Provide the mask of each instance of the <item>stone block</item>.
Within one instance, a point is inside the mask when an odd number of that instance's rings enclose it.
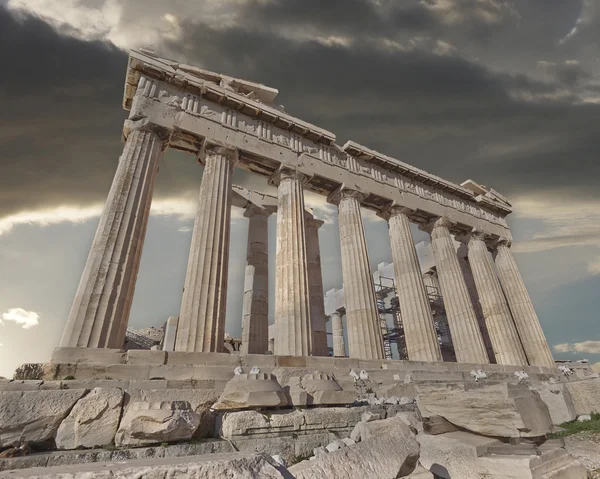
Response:
[[[569,392],[573,401],[576,415],[589,414],[593,412],[600,412],[600,378],[590,378],[592,379],[587,379],[572,381],[565,383],[565,386]]]
[[[575,407],[570,393],[564,384],[557,384],[543,383],[537,386],[530,386],[532,390],[537,392],[548,408],[553,424],[558,425],[574,420],[576,418]]]
[[[308,356],[310,357],[306,357],[306,367],[311,368],[309,369],[331,372],[335,370],[334,362],[334,358],[330,357],[312,356]]]
[[[96,388],[77,402],[67,417],[61,422],[56,435],[56,445],[58,449],[71,449],[96,447],[112,443],[121,417],[123,398],[123,390],[116,388],[104,389]]]
[[[346,375],[352,369],[359,369],[359,359],[355,358],[348,358],[334,357],[333,360],[334,367],[336,370],[336,372],[341,372]]]
[[[271,369],[276,367],[276,356],[272,355],[258,354],[247,354],[240,357],[241,361],[241,365],[244,369],[245,367],[251,368],[255,366],[261,368]]]
[[[276,360],[276,364],[278,368],[288,367],[299,368],[307,368],[307,357],[301,356],[275,356]]]
[[[197,413],[201,414],[204,409],[209,409],[218,397],[218,393],[214,390],[204,389],[200,390],[194,389],[137,389],[126,391],[125,408],[127,409],[129,405],[138,402],[152,402],[150,403],[183,401],[188,402]]]
[[[123,364],[117,364],[107,365],[83,363],[78,363],[76,369],[74,376],[79,380],[102,379],[125,380],[145,380],[149,379],[150,371],[150,366],[145,365]]]
[[[233,377],[227,384],[218,401],[213,406],[213,410],[230,410],[250,408],[273,407],[288,406],[288,399],[284,391],[273,375],[262,373],[257,374],[243,374]]]
[[[115,444],[120,447],[125,446],[136,446],[174,441],[187,440],[191,439],[194,433],[200,424],[200,417],[187,401],[164,401],[162,402],[140,402],[130,403],[126,409],[115,437]]]
[[[127,364],[146,365],[162,365],[166,363],[167,354],[165,351],[155,350],[129,350],[127,353],[126,360]]]
[[[45,381],[39,380],[11,380],[9,381],[3,381],[0,385],[0,391],[32,391],[39,390],[44,382]]]
[[[554,430],[548,409],[538,395],[526,387],[511,386],[506,384],[488,385],[473,385],[468,387],[463,384],[441,384],[439,385],[417,385],[418,405],[423,416],[439,415],[456,426],[483,435],[501,437],[537,437],[542,436]]]
[[[167,353],[166,365],[180,365],[203,366],[230,366],[231,370],[240,365],[241,359],[240,355],[232,355],[228,353],[187,352],[173,351]]]
[[[416,467],[419,456],[419,446],[410,428],[400,421],[393,419],[388,419],[375,422],[386,423],[381,429],[380,433],[368,439],[356,444],[336,450],[313,460],[304,461],[289,467],[289,471],[296,479],[331,478],[363,479],[369,477],[386,478],[403,477],[413,472]]]
[[[118,349],[98,348],[86,348],[64,347],[57,347],[54,351],[51,357],[51,364],[72,364],[76,363],[95,364],[107,365],[118,364],[124,364],[126,361],[126,352]]]
[[[286,477],[284,468],[272,465],[270,457],[265,454],[233,453],[221,453],[201,456],[183,457],[163,457],[105,462],[99,462],[47,468],[37,468],[15,471],[9,476],[15,478],[24,478],[49,479],[59,477],[63,479],[79,479],[84,477],[103,479],[143,477],[151,479],[182,477],[193,477],[211,479],[220,479],[226,477],[230,479],[246,479],[252,477],[258,477],[266,479],[282,479]]]
[[[304,410],[305,421],[308,429],[327,429],[331,430],[342,429],[349,429],[354,427],[361,419],[362,414],[370,409],[368,406],[347,408],[340,407],[318,408],[312,408]]]
[[[242,436],[247,436],[260,433],[264,434],[267,433],[270,427],[269,419],[263,414],[257,411],[240,411],[236,412],[225,413],[222,418],[219,430],[219,435],[229,439],[233,439]]]
[[[49,391],[10,391],[0,392],[0,448],[16,445],[21,442],[39,443],[48,440],[54,436],[61,422],[67,415],[76,402],[84,395],[85,390],[54,390]]]
[[[175,365],[165,365],[161,366],[150,366],[149,374],[150,378],[157,378],[169,380],[228,380],[235,376],[233,371],[235,367],[225,366],[197,366]]]
[[[342,388],[333,377],[324,373],[315,373],[304,376],[301,381],[302,388],[308,393],[308,405],[331,405],[352,404],[356,399],[356,395],[342,389]]]
[[[135,380],[129,381],[129,385],[128,389],[166,389],[168,386],[168,381],[163,379],[157,380],[149,379],[151,380]]]
[[[60,381],[61,389],[88,389],[90,390],[96,388],[119,388],[125,391],[129,386],[130,382],[125,380],[117,380],[95,379],[88,379],[90,380],[83,379],[81,380],[77,379]]]

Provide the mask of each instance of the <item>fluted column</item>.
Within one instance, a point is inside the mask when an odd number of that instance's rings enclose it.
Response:
[[[324,222],[315,218],[306,211],[305,216],[307,261],[311,316],[311,327],[313,335],[313,342],[311,355],[316,356],[328,356],[329,352],[327,341],[326,320],[324,302],[324,296],[321,265],[320,249],[318,231]]]
[[[369,259],[360,209],[360,201],[364,196],[355,190],[341,189],[329,196],[328,201],[338,205],[339,224],[342,266],[342,273],[344,289],[348,343],[348,352],[350,357],[364,359],[384,359],[383,343],[372,276],[370,270]]]
[[[241,354],[265,354],[268,349],[268,217],[272,214],[270,210],[251,205],[245,209],[244,216],[249,218],[247,259],[245,274],[243,309]]]
[[[484,239],[485,235],[477,230],[470,234],[468,242],[468,257],[482,310],[493,347],[497,363],[507,365],[527,365],[527,360],[507,303],[503,293]]]
[[[494,352],[480,302],[475,283],[467,255],[468,255],[468,247],[463,243],[457,252],[460,265],[471,300],[482,336],[488,357],[491,363],[495,363],[496,361]]]
[[[410,222],[407,214],[408,210],[398,207],[390,207],[380,214],[388,220],[390,241],[394,266],[396,288],[401,309],[406,344],[409,360],[432,362],[441,362],[442,358],[428,298],[425,288],[416,250],[410,229]]]
[[[504,238],[498,242],[495,254],[495,261],[501,285],[507,300],[526,355],[530,364],[539,366],[554,367],[555,363],[538,318],[517,265],[510,250],[510,242]]]
[[[125,125],[128,136],[100,220],[60,343],[60,347],[113,348],[120,349],[123,345],[140,262],[158,166],[159,155],[166,147],[169,133],[150,124],[143,120],[134,122],[127,120]]]
[[[274,355],[309,356],[312,348],[312,335],[310,319],[310,307],[305,230],[303,183],[307,179],[304,175],[288,169],[283,169],[275,174],[271,181],[278,186],[277,234],[276,249],[275,325]]]
[[[342,313],[336,311],[331,314],[332,328],[333,349],[333,353],[334,357],[345,357],[346,355],[343,332],[343,328]]]
[[[225,352],[224,341],[229,251],[232,184],[232,175],[234,167],[238,160],[237,151],[215,144],[205,144],[201,158],[204,167],[186,275],[176,343],[176,351],[198,352]]]
[[[452,237],[449,230],[451,223],[445,218],[440,218],[430,226],[433,251],[440,285],[447,317],[457,361],[461,363],[489,363],[473,307],[458,260]]]

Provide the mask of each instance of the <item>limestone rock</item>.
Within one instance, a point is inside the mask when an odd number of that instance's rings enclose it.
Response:
[[[593,412],[600,412],[600,378],[593,378],[589,379],[568,382],[564,385],[568,389],[573,401],[576,415],[589,414]]]
[[[536,393],[524,385],[512,385],[504,383],[493,385],[470,384],[417,385],[419,396],[419,407],[422,416],[439,415],[454,425],[482,435],[498,437],[540,437],[552,431],[553,427],[548,408]]]
[[[221,436],[232,440],[235,437],[248,435],[251,431],[262,430],[267,431],[270,425],[269,421],[266,416],[257,411],[238,411],[224,414],[221,424],[219,432]]]
[[[560,446],[550,444],[539,447],[537,454],[527,454],[520,451],[521,446],[514,446],[515,452],[511,453],[511,446],[490,438],[459,431],[440,435],[418,434],[417,439],[421,446],[420,463],[437,477],[447,477],[465,479],[497,478],[534,479],[586,479],[585,469]],[[501,452],[491,454],[487,453],[495,448]]]
[[[225,388],[218,401],[213,405],[213,409],[218,410],[230,410],[252,408],[271,407],[288,406],[288,401],[285,392],[272,374],[260,373],[256,374],[243,374],[235,376],[226,384]]]
[[[543,383],[538,386],[530,386],[530,388],[538,393],[548,408],[553,424],[558,425],[574,420],[576,418],[575,409],[571,395],[565,384],[557,384]]]
[[[51,390],[29,391],[10,391],[0,392],[0,447],[12,446],[24,442],[36,443],[46,441],[54,436],[62,420],[66,417],[73,406],[84,394],[86,390]]]
[[[378,434],[360,443],[345,447],[308,461],[304,461],[290,467],[289,472],[297,479],[332,478],[355,479],[375,478],[384,479],[408,476],[415,469],[419,455],[419,446],[411,429],[401,421],[394,418],[364,424],[373,425],[377,423],[382,423]]]
[[[298,407],[299,406],[306,406],[308,403],[308,393],[302,388],[301,383],[301,379],[298,377],[291,377],[288,382],[284,389],[291,405]]]
[[[220,394],[214,389],[140,389],[130,390],[126,394],[126,399],[125,414],[129,405],[138,402],[143,402],[156,403],[168,401],[185,401],[189,403],[194,411],[200,416],[200,425],[194,434],[194,438],[202,438],[211,436],[214,432],[215,426],[216,413],[210,409],[217,400]]]
[[[591,415],[585,414],[586,415],[581,415],[577,417],[577,420],[578,422],[582,422],[591,421],[592,418]]]
[[[56,444],[58,449],[66,449],[89,448],[112,443],[120,421],[123,398],[123,391],[118,388],[96,388],[87,395],[77,402],[66,419],[60,424],[56,437]]]
[[[281,479],[290,477],[285,468],[277,464],[265,454],[237,453],[219,453],[199,456],[150,458],[107,462],[96,462],[55,467],[40,467],[11,471],[10,478],[51,479],[59,478],[64,479],[80,479],[84,478],[105,479],[121,478],[126,479],[140,478],[149,479],[186,478],[221,479],[248,479],[252,478],[271,479]]]
[[[317,373],[304,376],[302,380],[303,389],[308,393],[308,405],[330,405],[351,404],[357,399],[355,395],[348,391],[344,391],[337,381],[331,376],[324,373]]]
[[[170,401],[155,403],[141,402],[130,404],[127,408],[115,437],[115,445],[120,446],[135,446],[190,439],[200,424],[200,418],[187,401]]]

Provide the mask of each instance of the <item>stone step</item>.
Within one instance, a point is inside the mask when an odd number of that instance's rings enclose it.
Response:
[[[0,478],[30,478],[47,479],[58,477],[65,479],[73,479],[81,477],[92,477],[100,479],[108,479],[116,477],[145,477],[152,470],[152,477],[249,477],[257,477],[284,478],[283,472],[271,464],[272,460],[266,454],[238,453],[221,453],[217,454],[177,457],[159,457],[139,459],[128,459],[120,461],[85,463],[52,467],[37,467],[5,472],[0,472]],[[231,475],[233,470],[239,472],[235,476]]]
[[[494,445],[488,445],[486,454],[491,455],[531,455],[535,456],[541,454],[535,445],[527,444],[520,444],[516,445],[508,444],[494,444]]]

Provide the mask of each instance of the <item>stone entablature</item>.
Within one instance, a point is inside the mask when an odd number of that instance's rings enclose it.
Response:
[[[457,232],[476,228],[498,237],[511,237],[504,217],[512,211],[507,202],[497,201],[494,195],[477,194],[471,189],[450,182],[350,141],[342,147],[336,145],[334,134],[289,115],[273,106],[250,98],[252,92],[244,94],[232,90],[230,84],[208,80],[207,74],[202,78],[181,69],[179,64],[138,52],[131,52],[124,98],[124,107],[131,109],[130,118],[145,117],[163,127],[174,131],[170,143],[170,147],[196,153],[200,150],[203,140],[218,142],[240,150],[240,167],[265,176],[271,176],[279,167],[289,167],[308,176],[307,188],[327,196],[342,185],[358,189],[366,195],[361,206],[377,210],[393,204],[414,210],[410,220],[422,223],[445,215],[452,221]]]

